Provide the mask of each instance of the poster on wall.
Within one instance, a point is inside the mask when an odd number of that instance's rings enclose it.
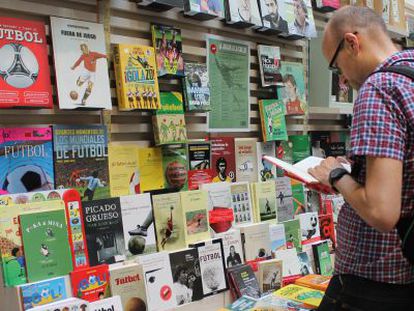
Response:
[[[208,51],[207,60],[211,92],[211,110],[208,115],[208,130],[211,132],[244,132],[249,131],[250,120],[249,105],[250,88],[249,83],[250,55],[250,47],[247,42],[239,41],[211,35],[207,37],[207,43]]]

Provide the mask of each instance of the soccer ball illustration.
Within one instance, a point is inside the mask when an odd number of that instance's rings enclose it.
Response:
[[[36,165],[23,165],[16,168],[9,172],[2,186],[2,189],[10,193],[23,193],[32,191],[37,190],[50,190],[52,185],[52,180],[42,168]]]
[[[27,88],[34,84],[39,74],[39,66],[36,57],[30,49],[20,44],[10,43],[0,48],[0,59],[2,60],[0,64],[0,76],[4,79],[6,83],[13,87],[21,89],[22,88]]]
[[[77,100],[79,95],[78,94],[75,90],[73,90],[70,92],[70,96],[72,100]]]

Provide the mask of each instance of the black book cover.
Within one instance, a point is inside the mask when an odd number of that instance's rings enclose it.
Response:
[[[200,268],[197,249],[192,248],[169,253],[171,269],[173,277],[173,282],[174,294],[176,297],[177,305],[180,305],[202,299],[203,297],[203,292]]]
[[[244,295],[254,298],[260,298],[260,289],[258,281],[250,265],[246,264],[242,264],[244,265],[239,265],[228,269],[228,273],[230,278],[232,279],[235,290],[238,295],[237,299],[238,298]]]
[[[109,198],[111,199],[106,199],[84,202],[82,207],[83,211],[83,218],[85,229],[90,265],[94,266],[105,263],[110,264],[124,260],[125,248],[120,200],[119,198]]]

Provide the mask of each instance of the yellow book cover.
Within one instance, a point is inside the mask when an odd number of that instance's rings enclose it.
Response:
[[[266,182],[255,183],[254,190],[254,196],[257,222],[267,221],[276,222],[277,220],[276,192],[275,185],[275,181],[268,181]]]
[[[183,219],[183,211],[180,198],[180,193],[171,193],[167,194],[153,195],[153,207],[156,231],[158,250],[161,251],[171,251],[184,248],[186,247],[184,229],[185,225]]]
[[[257,214],[256,194],[256,183],[250,183],[250,188],[252,204],[253,211],[254,223],[259,222],[259,216]]]
[[[309,288],[292,284],[290,284],[276,291],[275,294],[280,297],[290,299],[299,302],[303,303],[311,307],[316,308],[319,306],[323,298],[324,294],[322,291]]]
[[[208,195],[207,191],[199,190],[192,191],[186,191],[180,192],[181,198],[181,203],[183,211],[183,217],[185,224],[185,240],[187,245],[204,240],[208,239],[211,237],[209,229],[208,214],[207,210],[208,208]]]
[[[140,193],[140,176],[138,168],[138,147],[134,145],[109,145],[109,164],[110,186],[111,197],[117,197],[127,195],[137,194]]]
[[[127,44],[116,44],[114,51],[114,59],[119,110],[124,111],[138,109],[160,109],[159,90],[155,59],[155,53],[153,47]]]
[[[162,157],[161,148],[154,147],[152,148],[138,148],[138,170],[140,174],[140,183],[141,193],[152,190],[164,189],[164,174],[162,162]]]

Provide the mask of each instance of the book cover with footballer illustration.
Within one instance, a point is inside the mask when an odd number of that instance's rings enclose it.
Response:
[[[259,107],[261,123],[262,135],[264,141],[288,140],[285,116],[285,106],[281,100],[271,99],[266,100],[259,100]]]
[[[45,32],[45,24],[40,21],[34,21],[2,16],[0,24],[0,30],[2,34],[0,38],[0,53],[2,60],[0,67],[0,108],[21,107],[52,108],[53,106],[52,91],[48,59],[48,50]]]
[[[188,172],[188,189],[193,190],[199,189],[199,186],[204,183],[211,183],[213,178],[214,172],[211,166],[211,142],[206,141],[198,142],[190,142],[187,144],[189,169]]]
[[[82,206],[83,212],[83,220],[85,228],[87,244],[90,266],[95,266],[101,264],[110,264],[122,261],[125,259],[125,247],[120,198],[109,198],[111,199],[106,199],[83,202]]]
[[[53,153],[52,140],[52,131],[50,127],[44,127],[42,128],[0,128],[0,189],[12,194],[15,193],[21,193],[54,189]]]
[[[198,111],[202,112],[210,110],[210,93],[209,78],[207,70],[207,65],[200,63],[185,63],[185,75],[183,87],[184,100],[187,111]]]
[[[160,109],[158,78],[156,70],[155,53],[153,47],[139,45],[123,44],[116,44],[114,48],[114,62],[116,78],[116,82],[118,101],[118,106],[121,111],[125,111],[137,109]]]
[[[182,96],[179,92],[160,92],[161,108],[155,111],[154,115],[152,116],[152,120],[155,143],[159,145],[178,143],[185,143],[187,140],[187,136],[183,105]]]
[[[122,196],[120,198],[122,216],[123,232],[125,243],[126,257],[127,259],[137,255],[152,253],[157,251],[154,225],[154,221],[152,209],[151,198],[149,193],[136,195]]]
[[[236,180],[236,173],[235,150],[235,142],[234,137],[210,137],[211,144],[212,164],[212,168],[215,172],[213,176],[213,182],[222,182],[226,181],[230,182]]]
[[[155,51],[158,77],[166,76],[171,76],[184,77],[184,63],[182,55],[182,38],[180,29],[165,25],[154,24],[151,25],[152,41]]]
[[[274,255],[276,251],[286,249],[286,240],[285,229],[283,224],[270,224],[269,226],[269,230],[271,247],[271,251],[273,255]]]
[[[285,228],[286,242],[286,247],[287,249],[291,249],[296,248],[297,252],[302,250],[301,237],[301,231],[299,219],[293,219],[283,222],[283,224]]]
[[[3,271],[4,286],[14,286],[25,283],[27,282],[25,270],[26,266],[22,245],[22,240],[20,232],[19,215],[26,213],[31,213],[43,211],[58,210],[63,210],[65,206],[61,200],[55,200],[48,202],[35,202],[24,204],[17,204],[10,206],[4,206],[0,207],[0,252]]]
[[[82,201],[89,200],[94,200],[110,197],[108,159],[108,145],[107,130],[105,126],[99,125],[86,125],[82,126],[62,125],[55,125],[53,128],[54,156],[55,180],[56,187],[63,188],[75,188],[81,193]]]
[[[110,275],[110,284],[111,294],[114,296],[118,295],[121,299],[123,308],[119,309],[127,311],[131,310],[147,310],[146,296],[143,269],[142,265],[135,263],[132,264],[124,265],[116,267],[111,267],[109,271]]]
[[[68,275],[60,277],[49,279],[42,281],[20,285],[18,288],[23,310],[27,310],[39,306],[66,299],[71,296],[71,289]]]
[[[19,218],[21,229],[23,248],[25,255],[27,277],[28,281],[33,282],[63,275],[67,274],[73,269],[71,253],[69,245],[67,226],[65,214],[65,210],[56,210],[52,211],[24,214],[20,215]]]
[[[283,77],[283,83],[284,87],[277,89],[278,97],[280,99],[282,99],[285,106],[286,115],[303,115],[307,110],[306,88],[305,81],[304,65],[300,63],[281,61],[281,69],[280,71]]]
[[[185,235],[184,231],[186,227],[183,220],[183,210],[181,204],[180,193],[170,193],[166,194],[155,195],[152,197],[156,231],[158,250],[161,251],[165,250],[168,251],[180,249],[186,247],[185,239]]]
[[[263,87],[274,86],[283,86],[283,80],[281,72],[280,74],[281,65],[281,61],[280,48],[276,46],[258,45],[257,49],[258,49],[259,64],[261,77],[261,82]]]
[[[112,109],[107,57],[105,43],[104,26],[101,24],[83,21],[60,18],[51,16],[51,29],[55,66],[59,105],[59,109],[75,109],[79,108],[88,109],[95,109],[99,108]]]
[[[264,182],[270,180],[274,180],[276,177],[276,167],[262,158],[266,155],[274,157],[276,153],[275,148],[275,143],[272,141],[269,142],[257,142],[257,151],[258,173],[258,182]]]
[[[253,195],[255,202],[256,215],[257,221],[261,222],[266,221],[270,221],[275,223],[277,220],[277,207],[276,202],[275,181],[268,181],[266,182],[258,183],[254,183],[252,187],[254,195]]]
[[[96,301],[110,296],[109,278],[110,280],[109,272],[107,263],[102,265],[76,270],[70,273],[72,288],[73,296],[82,299],[86,300],[90,302]]]

